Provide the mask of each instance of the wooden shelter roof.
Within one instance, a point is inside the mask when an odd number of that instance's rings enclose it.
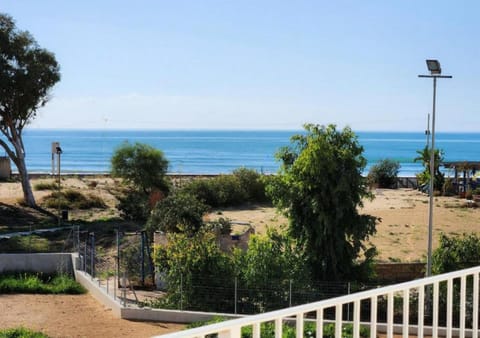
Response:
[[[460,170],[471,170],[475,169],[476,170],[480,170],[480,161],[452,161],[450,162],[443,162],[442,165],[446,168],[450,168]]]

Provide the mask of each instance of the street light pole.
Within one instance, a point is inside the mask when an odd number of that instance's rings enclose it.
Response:
[[[434,190],[435,168],[435,122],[436,100],[436,88],[437,78],[452,78],[452,76],[445,75],[441,75],[441,70],[440,63],[436,60],[426,60],[428,69],[432,73],[429,75],[418,75],[418,77],[425,78],[433,78],[433,93],[432,126],[430,157],[430,170],[429,193],[429,212],[428,235],[427,264],[427,277],[432,275],[432,248],[433,226],[433,198]]]

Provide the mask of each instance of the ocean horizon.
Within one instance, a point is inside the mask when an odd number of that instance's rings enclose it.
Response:
[[[230,173],[235,169],[241,167],[251,168],[260,172],[269,174],[278,172],[279,164],[275,159],[275,154],[281,147],[289,145],[291,136],[303,132],[299,130],[111,130],[91,129],[87,130],[77,129],[25,129],[24,139],[27,167],[30,173],[51,173],[51,142],[59,142],[63,152],[61,156],[61,170],[63,174],[106,173],[110,172],[110,159],[116,148],[126,141],[131,143],[138,142],[145,143],[163,151],[169,162],[169,174],[223,174]],[[400,162],[400,176],[411,177],[422,170],[422,164],[413,161],[417,155],[416,151],[423,149],[426,144],[425,132],[357,131],[358,141],[364,148],[364,153],[367,163],[364,174],[368,173],[369,168],[383,159],[391,159]],[[480,161],[480,133],[464,132],[438,132],[436,136],[436,148],[444,150],[445,161]],[[12,171],[17,172],[16,167],[12,164]]]

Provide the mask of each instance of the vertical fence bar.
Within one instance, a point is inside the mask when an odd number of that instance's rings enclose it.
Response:
[[[293,306],[292,305],[292,281],[290,278],[289,283],[289,307]]]
[[[114,290],[114,298],[116,298],[116,290],[118,289],[120,277],[120,235],[119,228],[114,230],[116,231],[116,239],[117,253],[115,261],[116,265],[114,283],[115,283]]]
[[[423,338],[424,336],[424,319],[425,299],[425,289],[424,285],[420,285],[418,289],[418,330],[417,335],[419,338]]]
[[[376,338],[377,336],[377,296],[372,296],[370,300],[371,300],[370,319],[370,338]]]
[[[435,282],[433,286],[433,304],[432,325],[432,336],[437,338],[438,334],[438,330],[439,324],[438,326],[439,304],[439,282]]]
[[[84,252],[83,269],[84,272],[87,272],[87,252],[88,238],[88,234],[85,240]]]
[[[316,338],[323,338],[323,308],[316,310]]]
[[[342,314],[343,316],[342,309],[342,304],[337,304],[335,308],[335,337],[337,338],[341,338],[342,336]]]
[[[361,309],[360,304],[360,300],[356,300],[355,302],[354,300],[353,317],[353,338],[360,338],[360,311]]]
[[[479,299],[479,277],[478,272],[475,272],[473,276],[473,305],[472,334],[472,338],[478,338],[478,329]]]
[[[237,295],[238,289],[238,280],[236,276],[235,275],[234,284],[234,313],[237,314],[237,310],[238,294]]]
[[[91,242],[92,247],[91,250],[91,275],[93,279],[95,276],[95,235],[93,231],[91,234],[92,239]]]
[[[127,287],[126,271],[123,271],[123,281],[122,285],[123,295],[123,299],[124,307],[126,307],[127,295],[126,293]]]
[[[447,338],[451,338],[452,336],[452,322],[453,294],[453,279],[449,278],[447,282]]]
[[[180,309],[182,312],[183,308],[183,274],[181,274],[180,277]]]
[[[304,325],[304,314],[302,313],[298,313],[296,316],[296,337],[303,337]]]
[[[387,336],[388,338],[392,338],[393,336],[393,329],[394,309],[394,296],[393,292],[389,292],[388,294],[387,301]]]
[[[143,287],[145,284],[145,238],[146,234],[145,231],[141,231],[141,273],[141,283]]]
[[[254,323],[252,326],[252,338],[261,338],[261,324],[259,323]]]
[[[283,322],[282,318],[278,318],[276,319],[275,320],[275,338],[282,338],[283,334]]]
[[[466,312],[466,277],[464,274],[461,278],[460,297],[460,328],[459,337],[461,338],[465,338],[465,332]]]
[[[408,338],[409,336],[409,289],[405,289],[404,291],[403,289],[403,327],[402,331],[403,335],[403,338]]]

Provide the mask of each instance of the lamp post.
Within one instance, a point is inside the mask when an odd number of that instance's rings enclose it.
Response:
[[[433,222],[433,196],[435,172],[435,166],[434,162],[435,156],[435,119],[436,97],[436,86],[437,78],[452,78],[452,76],[446,75],[441,75],[441,68],[440,64],[438,60],[426,60],[427,65],[430,75],[418,75],[418,77],[425,78],[433,78],[433,98],[432,121],[431,141],[430,156],[430,170],[429,193],[429,213],[428,236],[427,265],[427,276],[431,276],[432,272],[432,244]]]

